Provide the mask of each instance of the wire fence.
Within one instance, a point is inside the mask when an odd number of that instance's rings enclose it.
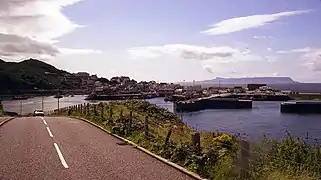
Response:
[[[237,136],[229,136],[219,132],[203,132],[189,127],[185,124],[176,120],[171,119],[167,116],[161,116],[156,114],[136,111],[125,104],[115,103],[110,103],[90,104],[86,103],[48,112],[49,115],[54,115],[75,116],[85,118],[93,122],[150,150],[203,176],[211,179],[228,176],[237,179],[265,179],[276,176],[274,179],[293,179],[297,178],[306,179],[321,179],[321,146],[317,143],[312,145],[306,142],[312,140],[318,142],[318,140],[308,135],[302,139],[289,136],[280,141],[265,138],[259,143],[250,142],[243,140]]]

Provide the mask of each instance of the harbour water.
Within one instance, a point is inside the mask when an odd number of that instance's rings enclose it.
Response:
[[[265,102],[260,101],[258,102],[253,102],[253,109],[246,109],[230,110],[226,109],[220,110],[207,110],[190,113],[183,113],[180,115],[185,123],[193,127],[202,130],[213,131],[217,130],[230,133],[240,133],[247,138],[252,139],[256,139],[260,137],[264,134],[271,137],[280,138],[287,135],[286,130],[294,136],[315,138],[321,140],[321,115],[310,115],[284,114],[280,113],[280,102]],[[22,112],[23,114],[32,112],[33,110],[42,108],[42,98],[39,97],[34,98],[22,101]],[[73,97],[67,97],[60,99],[60,107],[64,107],[77,104],[88,102],[84,100],[85,96],[75,96]],[[6,111],[10,111],[20,113],[21,101],[17,100],[15,101],[4,101],[2,102]],[[58,105],[58,100],[52,97],[44,97],[44,110],[50,110],[57,109]],[[162,98],[149,99],[150,102],[173,111],[173,104],[170,102],[164,102]],[[98,101],[91,101],[92,104]]]

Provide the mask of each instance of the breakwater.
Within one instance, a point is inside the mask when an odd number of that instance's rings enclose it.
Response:
[[[321,101],[296,101],[298,102],[292,101],[294,102],[285,102],[281,103],[281,106],[280,111],[283,113],[289,113],[306,114],[321,114]]]
[[[178,112],[190,112],[203,110],[208,109],[248,109],[252,108],[252,101],[250,100],[227,99],[209,98],[205,98],[203,99],[199,99],[191,101],[186,101],[176,102],[175,105],[175,110]]]
[[[290,96],[281,94],[256,94],[240,93],[236,93],[238,94],[234,94],[226,95],[222,96],[222,98],[229,98],[242,99],[256,101],[288,101],[293,99]]]

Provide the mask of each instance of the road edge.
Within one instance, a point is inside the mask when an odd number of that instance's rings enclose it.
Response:
[[[137,144],[122,137],[109,131],[98,125],[86,119],[78,117],[70,117],[76,119],[81,120],[90,124],[115,137],[129,144],[133,147],[158,160],[180,171],[195,179],[200,180],[207,180],[194,173],[190,171],[189,171],[183,167],[176,164],[162,157],[157,155],[146,149],[138,145]]]
[[[4,125],[6,123],[14,119],[15,119],[15,117],[11,117],[1,122],[0,123],[0,127]]]

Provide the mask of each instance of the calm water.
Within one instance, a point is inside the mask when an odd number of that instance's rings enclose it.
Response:
[[[263,134],[278,138],[286,136],[286,130],[290,132],[293,135],[302,137],[306,137],[308,132],[309,136],[316,138],[321,139],[321,115],[307,115],[285,114],[280,114],[280,102],[253,102],[253,108],[249,110],[208,110],[191,113],[183,113],[182,115],[183,121],[195,128],[204,130],[213,131],[219,130],[224,132],[244,134],[247,138],[254,139],[259,138]],[[29,113],[36,109],[41,109],[42,105],[42,97],[39,97],[34,98],[22,101],[22,114]],[[88,102],[84,100],[85,96],[76,96],[74,97],[69,97],[60,99],[60,107],[64,107],[77,104]],[[20,113],[20,100],[16,101],[4,101],[2,102],[6,111],[10,111]],[[57,109],[58,105],[57,99],[50,97],[46,97],[44,100],[44,110],[50,110]],[[168,102],[164,102],[162,97],[149,100],[150,102],[173,111],[173,104]]]
[[[304,137],[308,136],[319,139],[321,140],[321,115],[309,115],[287,114],[280,113],[280,102],[253,102],[253,109],[237,110],[207,110],[190,113],[183,113],[182,115],[183,121],[195,128],[210,131],[214,131],[218,130],[231,133],[240,133],[247,138],[256,139],[260,137],[264,134],[271,137],[280,138],[287,135],[286,131],[295,136]],[[173,107],[172,103],[167,103],[158,98],[150,101],[172,111],[173,111]]]

